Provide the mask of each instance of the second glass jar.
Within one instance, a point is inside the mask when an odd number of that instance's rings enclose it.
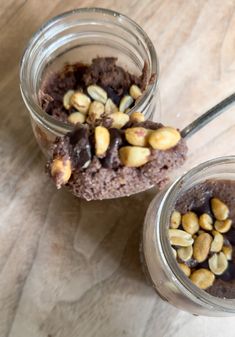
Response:
[[[235,180],[235,156],[223,157],[208,161],[192,169],[171,185],[167,190],[163,191],[156,196],[150,205],[146,215],[143,232],[142,253],[143,263],[144,269],[153,286],[162,298],[177,307],[192,314],[210,316],[235,316],[235,299],[228,299],[218,298],[195,286],[190,280],[180,269],[172,252],[168,237],[168,232],[171,214],[177,199],[186,191],[198,184],[203,182],[208,179],[224,180]]]

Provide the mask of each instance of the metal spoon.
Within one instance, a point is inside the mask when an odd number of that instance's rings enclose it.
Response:
[[[181,133],[182,138],[183,138],[187,139],[201,129],[211,121],[221,114],[230,107],[231,104],[235,102],[235,93],[234,93],[210,109],[191,123],[182,130]]]

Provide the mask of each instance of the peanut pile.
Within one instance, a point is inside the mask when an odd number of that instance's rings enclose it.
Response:
[[[120,128],[124,126],[129,120],[129,116],[127,113],[134,102],[138,100],[142,94],[141,90],[138,86],[133,84],[129,90],[129,95],[123,96],[118,107],[114,104],[111,98],[108,98],[107,92],[101,87],[97,85],[91,85],[86,88],[88,94],[87,96],[84,92],[71,90],[67,91],[63,98],[63,104],[65,109],[68,110],[73,107],[77,110],[77,112],[73,112],[69,115],[68,120],[71,124],[84,123],[86,122],[90,124],[101,118],[105,116],[109,116],[113,122],[112,126],[116,128]]]
[[[221,275],[228,269],[228,261],[232,259],[232,247],[228,240],[224,238],[223,234],[228,232],[232,225],[232,221],[229,217],[229,207],[219,199],[214,197],[210,200],[213,217],[206,213],[199,215],[193,212],[188,212],[185,214],[181,215],[178,211],[174,210],[171,216],[171,221],[169,231],[169,239],[172,247],[173,253],[181,269],[190,279],[195,285],[204,290],[212,286],[217,275]],[[208,268],[201,267],[200,264],[204,263],[207,262]]]
[[[80,131],[84,143],[86,137],[86,148],[80,150],[87,152],[86,159],[79,167],[72,167],[71,158],[55,157],[52,161],[50,167],[50,172],[58,188],[67,183],[72,175],[73,170],[80,169],[85,169],[90,165],[92,154],[101,159],[103,159],[112,151],[113,147],[117,147],[121,165],[133,168],[137,168],[153,160],[152,153],[155,150],[166,151],[176,146],[181,138],[180,132],[171,127],[160,127],[154,131],[141,126],[133,126],[144,121],[144,117],[142,113],[138,112],[133,112],[130,116],[126,113],[119,111],[113,112],[108,116],[112,121],[110,129],[102,125],[94,126],[89,126],[85,117],[87,113],[89,118],[97,118],[101,116],[97,111],[98,104],[104,104],[105,100],[107,105],[108,100],[105,92],[101,87],[91,85],[87,90],[96,101],[91,102],[89,97],[81,93],[73,93],[68,102],[65,100],[68,108],[71,103],[79,109],[79,112],[72,113],[70,116],[77,114],[80,118],[75,120],[77,125],[82,124]],[[130,90],[133,97],[137,97],[136,86],[132,86]],[[121,101],[119,109],[125,110],[127,106]],[[113,136],[114,130],[117,135],[114,141]],[[101,112],[105,109],[105,106],[102,107]],[[80,120],[83,115],[83,122]],[[91,136],[87,135],[91,132]]]

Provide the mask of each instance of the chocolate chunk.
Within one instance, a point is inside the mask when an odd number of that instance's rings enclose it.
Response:
[[[190,258],[189,260],[185,262],[187,266],[191,268],[195,268],[198,264],[198,263],[194,258]],[[182,262],[184,262],[183,260]]]
[[[213,215],[211,210],[210,205],[208,202],[204,202],[203,204],[199,206],[192,209],[192,211],[196,213],[197,214],[203,214],[205,213],[211,216]]]
[[[121,95],[114,90],[111,86],[107,86],[103,89],[105,89],[107,93],[109,98],[111,98],[114,103],[114,104],[118,106],[120,102],[121,98]],[[122,91],[125,95],[126,91],[123,90]]]
[[[73,163],[74,168],[86,168],[89,164],[91,160],[92,155],[91,152],[91,146],[89,140],[89,129],[82,125],[78,125],[73,132],[69,134],[69,136],[71,147],[71,155]]]
[[[111,128],[109,131],[110,135],[110,144],[106,154],[106,156],[103,160],[102,163],[105,168],[117,168],[120,164],[119,158],[118,155],[118,150],[121,145],[122,145],[123,141],[123,139],[121,131],[118,129]]]

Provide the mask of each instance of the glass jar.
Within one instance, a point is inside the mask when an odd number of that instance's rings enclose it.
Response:
[[[216,316],[230,316],[235,315],[235,299],[224,299],[213,296],[195,286],[189,279],[180,269],[172,252],[168,237],[168,231],[171,213],[174,208],[176,200],[187,190],[195,185],[208,179],[224,179],[235,180],[235,156],[223,157],[205,162],[194,168],[189,171],[172,184],[167,190],[163,191],[156,196],[151,203],[147,212],[144,224],[142,248],[142,255],[144,268],[152,284],[160,296],[165,300],[177,307],[183,310],[197,315]]]
[[[110,10],[98,8],[83,8],[67,12],[52,19],[42,26],[31,39],[21,61],[20,76],[20,85],[22,96],[30,114],[33,130],[37,140],[43,152],[47,155],[51,145],[56,136],[62,136],[72,130],[72,126],[68,125],[53,118],[45,113],[40,107],[38,95],[42,81],[46,73],[50,72],[54,72],[61,69],[65,63],[70,63],[81,62],[88,63],[97,56],[102,57],[113,56],[118,58],[118,64],[136,75],[140,75],[145,63],[147,67],[147,77],[149,82],[152,74],[156,74],[149,83],[146,90],[137,104],[129,113],[136,111],[140,111],[145,115],[146,119],[152,118],[153,114],[159,118],[160,111],[156,106],[158,71],[158,62],[154,46],[147,35],[140,26],[126,16]]]

